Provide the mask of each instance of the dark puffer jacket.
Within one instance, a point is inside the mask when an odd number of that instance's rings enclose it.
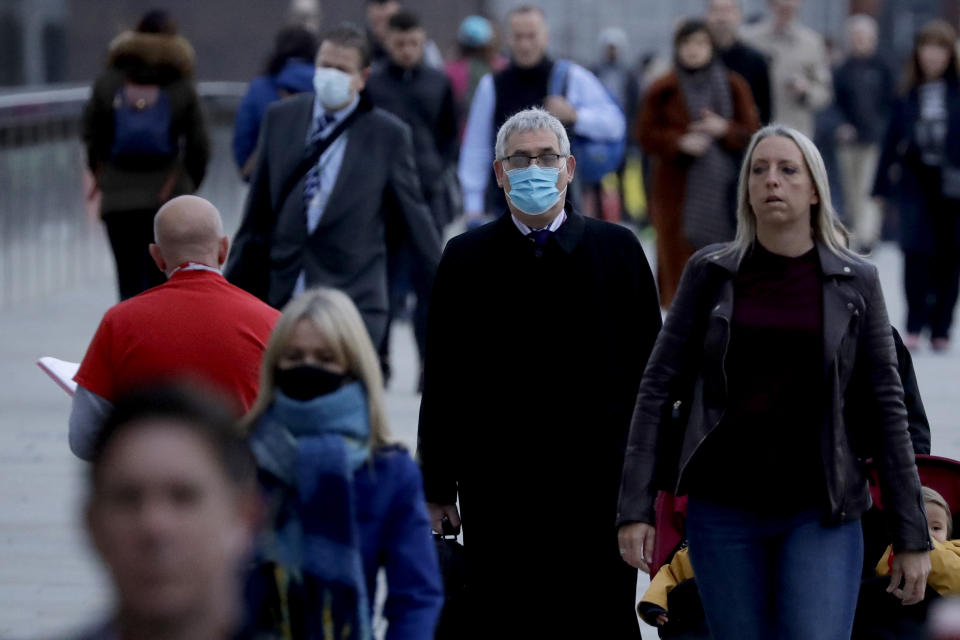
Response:
[[[83,137],[86,147],[89,167],[96,177],[103,194],[101,209],[102,214],[118,211],[158,207],[173,197],[194,192],[203,180],[210,152],[210,144],[199,99],[193,83],[194,53],[189,43],[181,36],[135,32],[124,32],[115,38],[109,47],[107,67],[94,83],[90,99],[85,108],[83,120]],[[159,86],[169,98],[171,111],[171,137],[178,153],[172,157],[144,158],[133,161],[110,160],[114,134],[114,100],[126,82]]]
[[[876,269],[853,254],[838,255],[817,244],[822,273],[825,402],[821,446],[828,497],[827,523],[841,523],[859,518],[872,504],[861,460],[865,451],[875,446],[884,502],[891,514],[891,530],[897,551],[930,549],[930,542],[904,404],[904,393],[897,370],[895,348]],[[741,261],[736,253],[722,252],[724,245],[711,245],[695,253],[687,265],[676,296],[642,378],[627,448],[618,511],[618,524],[654,521],[654,499],[659,488],[685,494],[684,469],[723,416],[727,392],[724,365],[733,309],[734,279]],[[844,413],[849,393],[863,384],[871,390],[877,418],[866,423],[848,424]],[[671,405],[678,400],[689,405],[687,421],[669,419]]]

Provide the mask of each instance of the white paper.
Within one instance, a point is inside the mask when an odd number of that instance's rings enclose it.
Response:
[[[73,379],[79,368],[79,363],[61,360],[57,358],[47,356],[38,359],[37,364],[55,382],[69,395],[73,396],[76,390],[77,384]]]

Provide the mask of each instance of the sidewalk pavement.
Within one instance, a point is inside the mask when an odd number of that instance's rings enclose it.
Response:
[[[35,359],[46,354],[78,362],[104,311],[115,302],[114,282],[111,277],[0,313],[0,432],[0,616],[0,637],[31,638],[59,635],[97,619],[109,597],[105,581],[87,547],[81,526],[79,508],[85,484],[83,465],[72,456],[67,445],[66,428],[70,399],[34,365]],[[946,354],[932,354],[927,347],[914,357],[923,400],[932,426],[933,453],[960,459],[960,429],[955,421],[956,374],[960,371],[960,347]],[[416,381],[415,351],[409,327],[401,324],[393,335],[394,379],[387,396],[390,421],[395,437],[412,449],[415,443],[419,398],[414,392]],[[900,274],[900,255],[893,246],[884,245],[875,253],[893,323],[899,326],[904,316]],[[655,631],[647,628],[643,637],[656,638]]]

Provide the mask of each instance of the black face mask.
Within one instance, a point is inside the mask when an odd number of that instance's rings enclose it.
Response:
[[[311,365],[300,365],[286,369],[278,368],[275,372],[275,378],[276,386],[287,396],[295,400],[306,401],[334,392],[343,386],[347,380],[347,375],[333,372],[323,367]]]

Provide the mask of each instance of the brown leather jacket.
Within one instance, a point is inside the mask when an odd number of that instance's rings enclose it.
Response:
[[[824,375],[830,389],[824,413],[822,452],[828,496],[827,522],[838,523],[856,519],[872,505],[862,462],[863,452],[876,446],[882,493],[891,514],[891,530],[896,551],[929,549],[930,543],[912,446],[908,433],[906,411],[891,330],[875,267],[852,254],[838,255],[818,243],[823,292]],[[685,494],[684,470],[698,448],[720,421],[726,405],[726,382],[724,362],[728,345],[734,297],[733,282],[741,260],[736,253],[722,251],[726,245],[711,245],[694,254],[684,272],[678,292],[650,358],[641,383],[626,451],[617,523],[654,522],[654,499],[659,488]],[[845,407],[848,388],[859,376],[872,391],[878,417],[869,424],[848,424]],[[679,417],[672,407],[687,405]]]

